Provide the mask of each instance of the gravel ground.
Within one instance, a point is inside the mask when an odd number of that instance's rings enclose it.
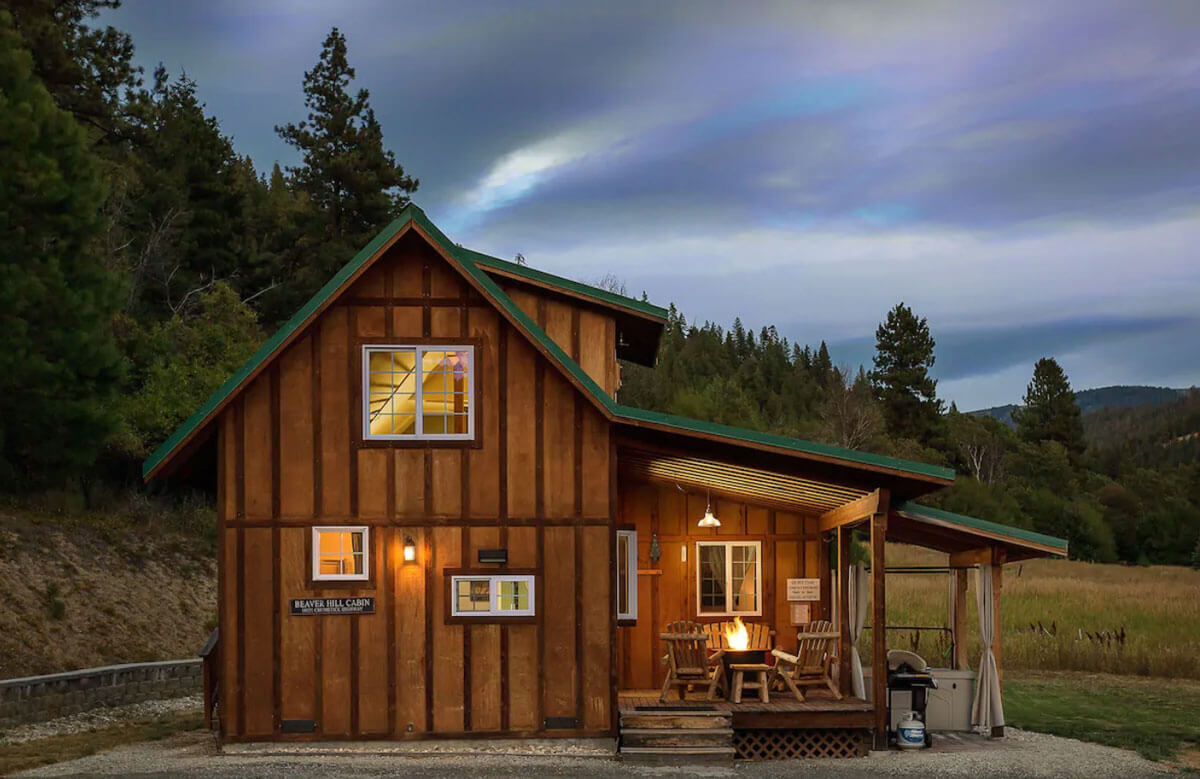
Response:
[[[0,744],[17,744],[53,736],[68,735],[107,727],[131,720],[152,718],[165,714],[180,713],[190,711],[201,712],[203,705],[202,695],[195,695],[180,698],[149,701],[117,707],[101,708],[49,721],[18,726],[5,731],[0,731]]]
[[[1170,770],[1128,751],[1009,728],[1005,741],[952,751],[895,752],[875,753],[866,759],[746,763],[735,767],[639,765],[587,753],[587,746],[553,754],[497,754],[498,744],[477,752],[449,752],[450,745],[424,746],[398,746],[385,753],[367,746],[328,745],[299,754],[294,751],[264,748],[240,749],[235,753],[220,754],[212,737],[196,732],[161,741],[124,747],[102,754],[32,770],[22,775],[27,776],[262,777],[338,777],[347,775],[456,777],[471,774],[478,777],[540,776],[645,777],[670,776],[719,777],[768,777],[783,776],[828,777],[921,775],[926,776],[1085,777],[1104,776],[1138,777],[1162,774]]]

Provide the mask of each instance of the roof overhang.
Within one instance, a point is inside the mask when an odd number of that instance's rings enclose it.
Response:
[[[889,541],[914,544],[953,555],[984,548],[1002,549],[1006,560],[1013,561],[1042,557],[1067,557],[1069,543],[1063,539],[1023,529],[907,502],[896,506],[889,517],[886,535]]]

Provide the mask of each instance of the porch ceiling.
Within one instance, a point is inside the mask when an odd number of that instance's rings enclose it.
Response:
[[[715,494],[807,514],[820,514],[867,495],[869,491],[746,466],[697,457],[677,455],[625,447],[619,455],[619,467],[624,476],[652,482],[671,483],[701,491],[708,490]]]

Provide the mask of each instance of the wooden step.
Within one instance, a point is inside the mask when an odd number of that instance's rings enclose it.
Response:
[[[659,712],[631,712],[621,713],[621,728],[680,729],[689,729],[730,728],[732,723],[732,715],[728,712],[700,712],[663,711]]]
[[[622,747],[620,754],[621,759],[632,761],[677,764],[681,761],[692,763],[711,763],[732,764],[735,756],[734,747],[703,747],[681,748],[651,747]]]
[[[639,728],[639,729],[621,729],[621,747],[623,751],[627,748],[650,747],[694,748],[699,747],[732,747],[733,730],[729,728]]]

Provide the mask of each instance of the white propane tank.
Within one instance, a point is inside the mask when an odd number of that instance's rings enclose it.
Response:
[[[926,727],[924,722],[913,712],[909,712],[898,724],[897,731],[897,745],[903,749],[919,749],[925,746]]]

